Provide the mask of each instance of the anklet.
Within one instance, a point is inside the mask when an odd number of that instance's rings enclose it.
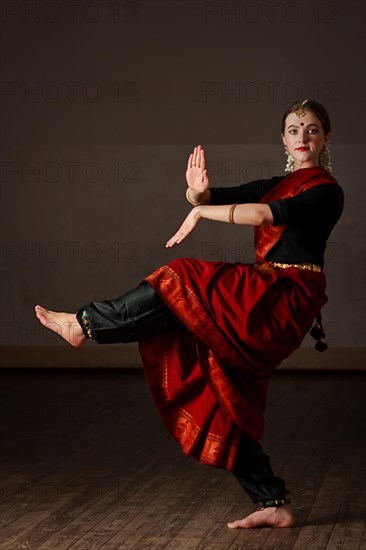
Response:
[[[286,497],[282,499],[269,500],[261,501],[259,503],[260,509],[263,509],[269,507],[277,507],[285,505],[290,503],[290,499]]]
[[[93,340],[92,330],[91,330],[89,317],[86,311],[84,309],[81,316],[81,317],[83,328],[82,326],[85,336],[90,339]]]

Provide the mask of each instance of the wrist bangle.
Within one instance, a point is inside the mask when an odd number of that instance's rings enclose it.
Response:
[[[234,204],[230,206],[228,218],[230,224],[235,224],[234,217],[234,213],[235,209],[237,206],[237,204]]]
[[[204,201],[196,203],[192,201],[189,195],[189,187],[187,187],[186,194],[187,201],[192,205],[194,206],[198,206],[204,204]]]

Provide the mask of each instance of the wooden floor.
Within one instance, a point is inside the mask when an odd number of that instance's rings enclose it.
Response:
[[[268,403],[266,433],[263,443],[275,469],[286,481],[291,492],[292,505],[298,521],[296,528],[286,529],[228,530],[226,523],[252,511],[253,505],[230,473],[205,466],[183,456],[177,444],[165,430],[150,398],[143,375],[105,372],[61,373],[56,372],[30,373],[1,373],[1,481],[0,550],[33,549],[51,550],[184,549],[234,550],[245,549],[297,550],[334,549],[355,550],[366,549],[366,375],[277,374],[272,379]]]

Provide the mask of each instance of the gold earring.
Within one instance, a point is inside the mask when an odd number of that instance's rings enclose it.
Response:
[[[319,163],[321,167],[322,167],[330,173],[332,173],[332,165],[330,147],[330,143],[326,143],[328,144],[324,144],[322,151],[320,152],[319,159]]]

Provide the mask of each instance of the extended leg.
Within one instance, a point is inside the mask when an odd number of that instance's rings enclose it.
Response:
[[[36,315],[42,324],[58,334],[73,346],[81,346],[87,337],[99,343],[107,343],[130,342],[152,337],[167,331],[184,330],[184,326],[180,322],[171,312],[151,287],[144,282],[136,288],[113,300],[108,300],[97,302],[92,302],[80,308],[77,314],[51,311],[37,305],[35,309]]]

